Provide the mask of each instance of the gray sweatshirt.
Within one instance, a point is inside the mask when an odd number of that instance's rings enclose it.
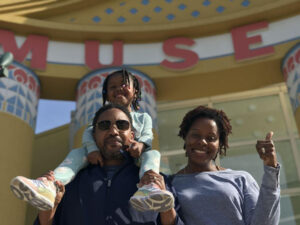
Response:
[[[264,173],[261,188],[250,174],[245,171],[236,171],[229,169],[219,171],[205,172],[193,174],[181,174],[175,175],[172,183],[177,193],[179,202],[181,206],[181,210],[183,219],[187,225],[275,225],[279,224],[280,212],[280,196],[279,175],[280,165],[276,168],[264,166]]]

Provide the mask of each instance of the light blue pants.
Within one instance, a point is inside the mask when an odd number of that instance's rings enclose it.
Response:
[[[55,179],[61,182],[65,185],[72,181],[73,179],[80,170],[88,165],[87,156],[87,151],[83,148],[78,148],[70,151],[66,158],[64,160],[54,171],[54,175]],[[160,163],[160,153],[156,150],[148,150],[150,151],[143,152],[140,159],[141,164],[139,174],[140,179],[144,174],[146,171],[151,170],[156,171],[154,172],[159,173]]]
[[[161,156],[159,151],[155,150],[148,150],[150,151],[143,152],[140,158],[141,165],[140,167],[139,174],[139,178],[141,179],[146,171],[151,170],[152,170],[157,173],[159,173],[160,165],[160,160]]]
[[[73,179],[80,170],[88,165],[87,155],[86,152],[85,148],[78,148],[70,151],[66,158],[64,160],[54,171],[54,175],[55,179],[61,182],[65,185],[72,181]]]

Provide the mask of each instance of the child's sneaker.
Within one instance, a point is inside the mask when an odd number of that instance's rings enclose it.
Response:
[[[138,191],[130,198],[130,202],[133,208],[134,207],[136,210],[141,211],[150,211],[163,212],[168,210],[174,207],[174,198],[171,192],[164,190],[159,189],[155,184],[148,184],[150,185],[145,185],[138,189]]]
[[[45,178],[43,178],[35,180],[30,179],[20,176],[18,176],[11,180],[10,187],[15,196],[20,199],[26,201],[32,205],[40,210],[44,211],[46,210],[50,210],[53,208],[56,195],[56,187],[54,183],[55,182],[50,181]]]

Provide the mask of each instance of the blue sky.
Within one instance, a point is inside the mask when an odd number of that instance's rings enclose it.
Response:
[[[71,117],[71,111],[76,109],[76,103],[73,101],[64,101],[50,100],[40,99],[39,101],[38,108],[37,121],[35,133],[40,133],[54,128],[62,125],[70,123]]]

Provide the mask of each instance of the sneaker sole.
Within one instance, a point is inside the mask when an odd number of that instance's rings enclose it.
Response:
[[[141,196],[134,196],[130,198],[130,202],[133,208],[137,209],[136,210],[144,212],[144,211],[148,211],[163,212],[168,210],[174,207],[174,199],[171,193],[167,193],[159,194],[151,194],[151,195],[147,197]]]
[[[35,191],[29,186],[17,177],[11,181],[10,186],[11,191],[13,192],[16,197],[27,202],[38,209],[43,211],[50,210],[53,208],[53,203],[44,197],[39,194]]]

